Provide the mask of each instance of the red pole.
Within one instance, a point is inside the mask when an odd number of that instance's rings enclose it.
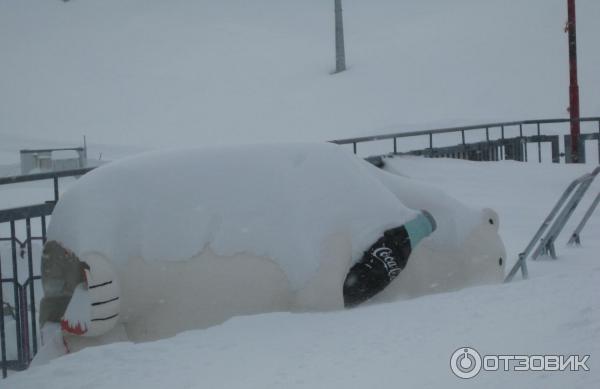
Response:
[[[570,94],[570,103],[569,108],[571,123],[571,142],[572,147],[571,152],[572,158],[572,162],[576,163],[579,162],[579,152],[578,154],[579,144],[580,127],[579,118],[580,114],[579,109],[579,93],[577,69],[576,27],[576,17],[575,0],[568,0],[568,20],[567,25],[569,49],[570,77],[570,86],[569,90]]]

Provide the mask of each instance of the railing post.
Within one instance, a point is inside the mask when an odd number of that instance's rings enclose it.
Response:
[[[537,140],[538,148],[538,162],[540,163],[542,162],[541,151],[541,138],[540,140],[541,135],[540,124],[538,120],[537,125],[537,132],[538,142]]]
[[[598,134],[597,145],[598,151],[598,162],[600,165],[600,120],[598,120]]]
[[[4,305],[3,287],[2,280],[2,257],[0,252],[0,303],[2,307],[2,310],[0,318],[0,361],[2,364],[2,378],[7,378],[6,353],[6,338],[5,334]]]
[[[357,154],[357,142],[353,142],[353,153],[356,154]]]
[[[36,316],[35,293],[35,286],[33,270],[32,240],[31,227],[31,221],[29,217],[26,220],[26,227],[27,243],[29,276],[28,280],[29,284],[29,300],[31,316],[31,330],[33,346],[33,355],[37,354],[37,339]]]
[[[560,163],[559,139],[558,135],[557,134],[556,136],[552,136],[551,140],[551,144],[552,162],[555,163]]]
[[[565,163],[571,163],[572,161],[571,139],[571,136],[567,134],[566,133],[563,137],[564,148],[565,158]]]
[[[45,244],[47,239],[46,236],[47,236],[46,225],[46,218],[43,214],[41,217],[41,227],[42,239],[42,243]]]
[[[54,201],[57,202],[58,202],[59,198],[59,190],[58,185],[59,187],[58,181],[58,177],[54,176],[56,177],[53,177],[54,196]]]
[[[523,125],[521,122],[519,125],[519,134],[522,139],[523,136]]]
[[[18,281],[18,266],[17,261],[16,238],[15,220],[10,220],[11,245],[11,249],[13,273],[13,285],[14,301],[15,315],[16,319],[15,322],[17,342],[17,357],[19,362],[23,361],[23,350],[21,342],[22,337],[21,326],[21,317],[22,315],[20,301],[20,291]]]
[[[397,139],[395,136],[393,139],[394,143],[393,141],[394,150],[394,154],[397,154]]]
[[[429,135],[429,144],[430,152],[433,153],[433,133],[430,132]]]
[[[29,333],[28,329],[29,325],[27,305],[26,297],[26,288],[20,286],[19,291],[19,302],[21,315],[22,353],[22,358],[21,363],[23,368],[27,367],[30,361]]]

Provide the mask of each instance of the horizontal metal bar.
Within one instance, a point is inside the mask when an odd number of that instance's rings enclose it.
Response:
[[[27,287],[28,285],[34,281],[39,280],[41,280],[41,276],[37,275],[39,276],[32,276],[25,281],[21,286],[23,287]]]
[[[45,149],[26,149],[20,150],[20,153],[38,153],[58,151],[84,151],[84,147],[74,147],[70,148],[65,148]]]
[[[13,176],[4,177],[0,177],[0,185],[12,184],[17,183],[36,181],[40,180],[57,178],[64,177],[79,176],[87,173],[96,168],[94,167],[88,167],[90,168],[75,169],[49,172],[32,174]]]
[[[26,239],[25,241],[21,241],[21,240],[15,237],[14,238],[10,237],[0,237],[0,241],[6,241],[10,242],[13,241],[13,240],[21,245],[23,245],[26,243]],[[41,236],[32,236],[31,238],[32,240],[36,240],[43,239],[43,237]],[[0,210],[0,212],[1,212],[5,210]]]
[[[0,211],[0,223],[3,223],[12,221],[51,215],[52,212],[55,206],[55,202],[47,202],[47,203],[1,210]]]
[[[355,138],[333,140],[329,143],[342,144],[349,144],[373,141],[424,135],[457,132],[462,131],[483,130],[488,128],[507,126],[514,126],[534,124],[566,123],[572,120],[564,117],[563,119],[523,120],[525,121],[504,122],[466,126],[444,128],[428,130],[403,132],[372,136],[359,137]],[[584,117],[577,119],[572,119],[575,121],[585,122],[592,121],[600,121],[600,117]]]

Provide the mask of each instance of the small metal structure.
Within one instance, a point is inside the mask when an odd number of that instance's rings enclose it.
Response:
[[[3,260],[0,253],[0,300],[3,304],[3,312],[0,316],[0,369],[4,378],[7,374],[7,370],[23,370],[27,368],[38,348],[38,333],[36,295],[36,286],[40,281],[39,269],[34,269],[34,242],[45,243],[47,219],[51,214],[59,197],[59,177],[77,177],[88,172],[93,168],[82,169],[0,178],[0,185],[12,184],[42,180],[53,180],[54,198],[44,203],[22,207],[0,210],[0,225],[8,224],[10,232],[10,237],[0,236],[0,242],[9,242],[10,248],[10,262],[11,272],[2,268]],[[8,358],[6,346],[7,335],[15,340],[17,351],[16,358]],[[12,285],[12,302],[4,301],[10,297],[4,295],[4,284]],[[32,228],[34,223],[39,223],[41,233],[37,236],[32,235]],[[6,324],[10,322],[14,324],[14,334],[8,334]],[[27,268],[24,282],[19,275],[19,268]],[[10,316],[3,313],[8,311],[4,307],[9,307]],[[26,236],[20,239],[21,233]],[[10,276],[4,275],[10,272]]]
[[[35,149],[25,149],[20,151],[21,174],[25,175],[29,174],[33,171],[38,172],[47,172],[65,170],[81,169],[86,167],[87,157],[87,152],[86,147],[76,147],[72,148]],[[64,154],[70,152],[73,156],[65,157],[57,157],[57,154]]]
[[[510,282],[520,269],[525,280],[528,276],[528,272],[526,260],[531,254],[531,258],[535,260],[542,255],[549,255],[553,258],[556,258],[556,252],[554,246],[555,241],[569,219],[585,194],[592,182],[600,172],[600,167],[597,167],[593,172],[585,174],[571,182],[559,199],[523,252],[520,253],[517,261],[505,278],[505,282]],[[542,239],[542,236],[546,230],[548,231]],[[537,244],[537,248],[532,252],[532,251]]]
[[[568,242],[568,245],[581,245],[580,234],[589,219],[593,213],[600,202],[600,192],[599,192],[590,206],[584,215],[584,216],[572,234]]]

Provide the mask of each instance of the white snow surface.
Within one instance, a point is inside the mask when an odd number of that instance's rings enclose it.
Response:
[[[567,8],[564,0],[423,0],[414,2],[391,0],[343,0],[348,71],[334,75],[333,1],[313,0],[171,0],[82,0],[72,1],[4,0],[0,2],[0,45],[3,49],[3,64],[0,74],[0,134],[29,138],[28,148],[36,138],[65,143],[79,142],[85,133],[90,143],[126,144],[153,147],[281,141],[318,141],[364,135],[486,122],[567,116],[568,101],[568,43],[564,30]],[[578,0],[578,51],[582,117],[598,115],[600,96],[600,54],[598,47],[600,4],[597,0]],[[107,147],[93,148],[106,154]]]
[[[347,236],[352,245],[352,258],[357,260],[368,247],[387,229],[401,225],[416,216],[417,212],[404,206],[380,180],[375,168],[339,146],[328,144],[280,144],[154,152],[117,161],[86,174],[66,192],[56,206],[48,230],[48,239],[58,241],[80,256],[90,252],[99,252],[115,263],[141,258],[146,261],[187,260],[208,249],[221,256],[228,257],[243,253],[276,261],[288,277],[293,290],[299,290],[317,272],[324,258],[323,247],[330,236]],[[461,228],[469,232],[475,224],[465,221],[463,227],[452,229],[453,234],[460,235]],[[474,217],[466,211],[464,218]]]
[[[386,387],[463,388],[468,387],[591,388],[600,385],[600,305],[597,297],[600,290],[600,264],[598,260],[600,220],[595,214],[582,234],[582,247],[569,248],[564,245],[566,232],[557,243],[559,259],[530,262],[531,279],[507,284],[473,287],[454,292],[363,306],[352,310],[321,313],[274,313],[233,318],[223,324],[208,329],[191,331],[160,341],[136,344],[126,342],[86,349],[12,376],[2,384],[11,389],[42,387],[53,389],[90,388],[183,388],[212,387],[217,388],[280,387],[332,388]],[[502,220],[500,231],[506,243],[511,265],[568,183],[574,178],[590,170],[593,166],[573,166],[508,162],[480,163],[452,160],[430,160],[418,158],[397,158],[388,163],[387,170],[400,172],[425,183],[434,183],[445,191],[478,207],[490,206],[498,210]],[[462,380],[452,375],[449,366],[450,355],[461,346],[472,346],[484,354],[589,354],[590,372],[482,372],[473,380]],[[570,232],[593,197],[588,194],[565,229]],[[600,182],[595,182],[589,192],[598,193]]]

